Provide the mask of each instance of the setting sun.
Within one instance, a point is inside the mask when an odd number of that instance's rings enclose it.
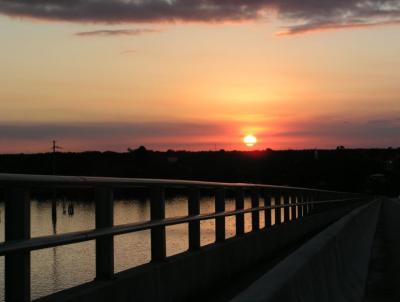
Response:
[[[243,138],[243,142],[247,145],[246,146],[250,147],[255,146],[253,145],[257,142],[257,138],[255,136],[251,135],[248,135]]]

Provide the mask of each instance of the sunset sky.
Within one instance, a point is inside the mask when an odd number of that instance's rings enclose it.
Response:
[[[341,145],[348,147],[400,147],[400,0],[369,1],[365,0],[63,0],[0,0],[0,152],[48,152],[52,142],[55,138],[66,151],[101,150],[123,151],[143,145],[151,149],[227,150],[329,148]],[[256,135],[258,143],[248,148],[241,139],[248,134]]]

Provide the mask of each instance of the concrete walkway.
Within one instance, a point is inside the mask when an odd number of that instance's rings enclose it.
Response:
[[[280,301],[312,302],[331,301],[350,301],[359,302],[363,300],[365,292],[365,286],[368,274],[371,251],[382,200],[377,200],[367,205],[358,208],[325,229],[302,246],[264,275],[232,300],[232,302],[256,302],[267,301],[271,302]]]
[[[388,302],[400,300],[400,235],[400,201],[397,199],[388,199],[383,202],[373,244],[365,295],[364,302]]]

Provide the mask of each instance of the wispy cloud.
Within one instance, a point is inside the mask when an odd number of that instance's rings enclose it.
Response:
[[[286,29],[280,32],[276,33],[277,36],[285,36],[301,34],[324,31],[328,31],[344,29],[358,28],[363,29],[361,28],[382,27],[380,26],[400,25],[400,19],[398,20],[388,21],[365,23],[367,22],[362,22],[355,20],[352,24],[350,20],[348,23],[341,24],[325,22],[323,21],[291,26],[286,27]]]
[[[101,36],[105,37],[116,36],[136,36],[144,34],[161,32],[159,30],[153,29],[112,29],[114,30],[108,29],[101,29],[103,30],[85,31],[76,33],[75,35],[82,37],[86,37]]]
[[[76,22],[115,23],[170,22],[223,22],[228,21],[232,22],[251,21],[266,18],[272,12],[276,12],[281,19],[289,22],[288,29],[284,34],[290,35],[319,30],[326,30],[398,24],[400,19],[400,0],[233,0],[229,1],[215,0],[144,0],[138,1],[128,0],[35,0],[0,0],[0,13],[11,16]],[[108,32],[103,32],[99,35],[108,35]]]
[[[125,50],[120,53],[122,55],[127,55],[137,53],[137,50]]]

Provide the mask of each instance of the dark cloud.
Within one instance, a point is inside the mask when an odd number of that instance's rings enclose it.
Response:
[[[279,8],[282,18],[290,20],[296,20],[300,23],[286,27],[286,31],[279,33],[288,35],[302,33],[319,30],[326,30],[350,28],[357,28],[398,24],[400,21],[400,0],[306,0],[302,1],[288,0],[282,0]]]
[[[277,33],[278,36],[284,36],[300,34],[317,31],[325,31],[342,29],[359,28],[377,27],[381,26],[394,25],[400,25],[400,20],[394,20],[392,21],[372,22],[368,23],[368,22],[353,21],[352,24],[350,20],[348,23],[341,24],[325,22],[326,21],[318,22],[310,22],[305,24],[294,26],[289,26],[283,31]]]
[[[327,145],[331,147],[336,143],[338,145],[346,145],[354,147],[371,147],[400,146],[400,122],[399,118],[386,118],[362,121],[346,120],[342,120],[335,118],[322,120],[324,119],[314,118],[308,121],[299,121],[295,124],[287,124],[285,131],[275,133],[274,137],[286,138],[289,142],[297,139],[301,139],[308,142],[314,142],[316,147],[319,147]]]
[[[203,150],[214,149],[216,143],[218,148],[234,149],[241,146],[240,132],[236,124],[205,122],[207,123],[173,122],[138,122],[134,123],[52,123],[33,124],[0,123],[0,152],[16,152],[38,150],[45,150],[53,139],[59,140],[66,149],[73,150],[85,150],[90,149],[123,151],[128,147],[143,145],[156,149],[164,149],[171,148],[195,150]],[[400,119],[396,117],[383,117],[367,120],[344,120],[337,117],[329,118],[310,117],[306,120],[292,120],[282,122],[279,128],[284,130],[278,132],[267,130],[256,133],[261,143],[259,148],[334,148],[338,145],[344,145],[348,147],[400,147]]]
[[[108,29],[103,30],[85,31],[76,33],[77,36],[85,37],[100,36],[108,37],[109,36],[135,36],[150,33],[155,33],[160,31],[153,29],[116,29],[112,30]]]
[[[150,148],[160,150],[171,148],[184,149],[205,149],[214,148],[214,143],[209,143],[206,139],[217,133],[223,135],[227,132],[223,126],[213,123],[160,122],[138,122],[134,123],[24,123],[0,123],[0,153],[15,152],[45,152],[49,150],[49,147],[53,139],[59,141],[64,151],[103,150],[125,151],[127,147],[133,147],[143,145]]]
[[[286,31],[280,34],[296,34],[321,29],[327,29],[361,27],[392,24],[400,23],[400,0],[196,0],[60,0],[0,0],[0,13],[11,16],[78,22],[120,23],[161,22],[173,22],[177,21],[188,22],[199,22],[249,21],[266,17],[270,11],[277,11],[279,17],[296,25],[289,25]]]
[[[76,123],[72,124],[54,123],[29,124],[15,123],[0,123],[0,139],[24,139],[28,140],[41,139],[65,138],[82,139],[109,139],[129,137],[138,138],[151,138],[188,136],[207,135],[216,131],[221,131],[222,129],[219,125],[213,124],[187,123],[159,122],[152,123]]]

